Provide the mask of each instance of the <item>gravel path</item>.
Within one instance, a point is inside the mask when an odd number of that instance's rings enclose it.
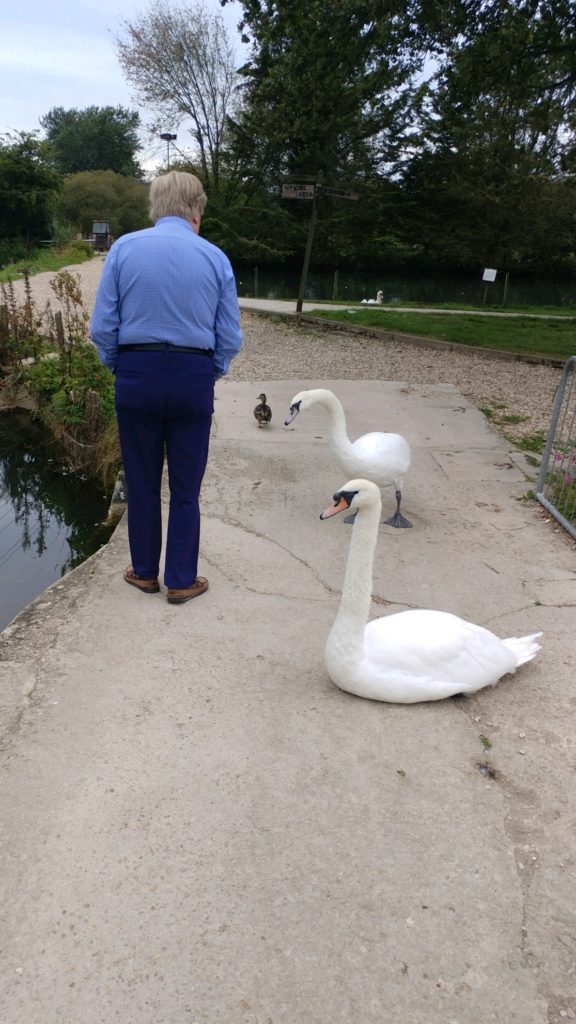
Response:
[[[287,318],[243,312],[242,323],[245,339],[243,349],[232,365],[229,376],[233,380],[303,379],[313,385],[317,379],[390,379],[420,386],[424,383],[451,383],[479,408],[488,411],[491,420],[510,440],[521,443],[538,432],[547,433],[556,387],[562,371],[558,368],[482,357],[474,353],[419,348],[341,332],[332,332],[298,325]],[[67,269],[79,276],[86,309],[92,309],[104,257],[97,256],[93,260]],[[49,301],[54,308],[57,304],[49,284],[55,274],[43,273],[31,278],[32,294],[40,309]],[[23,294],[23,282],[16,282],[15,288],[18,295]]]

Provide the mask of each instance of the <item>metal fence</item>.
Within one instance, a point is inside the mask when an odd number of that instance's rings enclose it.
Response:
[[[549,432],[538,478],[536,496],[538,500],[561,524],[576,539],[576,389],[575,384],[576,356],[572,356],[565,364],[556,395]]]

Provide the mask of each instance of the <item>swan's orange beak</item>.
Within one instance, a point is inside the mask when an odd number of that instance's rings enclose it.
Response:
[[[335,501],[334,504],[323,511],[320,515],[320,519],[324,520],[336,515],[341,512],[349,509],[349,504],[344,496],[338,497]]]

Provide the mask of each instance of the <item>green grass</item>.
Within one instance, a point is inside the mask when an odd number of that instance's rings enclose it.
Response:
[[[0,281],[22,280],[24,269],[31,275],[42,272],[54,272],[71,265],[81,263],[92,258],[92,253],[89,248],[82,245],[77,246],[73,244],[60,250],[50,249],[37,249],[27,257],[12,264],[8,264],[0,270]]]
[[[505,350],[510,352],[565,359],[576,353],[576,323],[570,320],[533,319],[529,317],[499,318],[452,314],[444,315],[440,312],[427,314],[414,312],[402,313],[362,307],[356,307],[352,313],[347,310],[318,310],[306,315],[335,320],[357,326],[374,327],[423,336],[490,350]]]

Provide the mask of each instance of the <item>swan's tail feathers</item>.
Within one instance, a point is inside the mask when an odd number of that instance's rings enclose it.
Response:
[[[538,633],[519,638],[518,637],[508,638],[503,640],[504,645],[515,654],[517,661],[517,667],[533,659],[541,648],[541,645],[537,641],[542,635],[542,631]]]

